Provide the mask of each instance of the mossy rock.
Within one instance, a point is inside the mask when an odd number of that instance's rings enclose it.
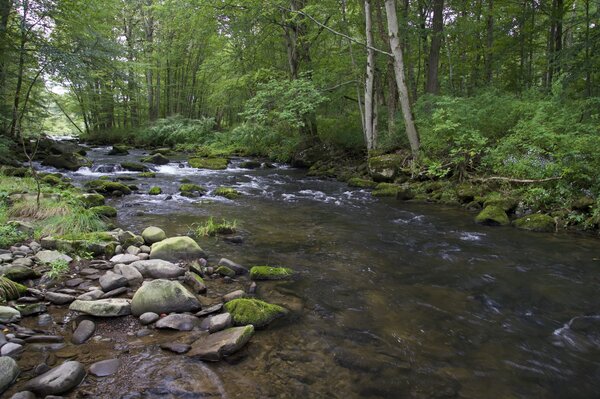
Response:
[[[368,163],[369,172],[371,176],[375,181],[386,182],[391,182],[397,177],[401,170],[404,159],[402,155],[398,154],[387,154],[369,158]]]
[[[159,242],[154,243],[151,248],[150,259],[160,259],[175,262],[185,259],[190,259],[192,260],[205,257],[205,253],[197,243],[192,238],[185,236],[178,236],[165,239]]]
[[[145,163],[149,163],[157,165],[165,165],[167,164],[171,161],[163,155],[159,153],[146,157],[141,160],[141,162]]]
[[[241,163],[240,163],[239,167],[245,169],[257,169],[261,167],[262,165],[262,163],[258,161],[251,160],[249,161],[245,161]]]
[[[117,216],[117,211],[118,210],[113,207],[104,205],[103,206],[99,206],[90,208],[91,209],[89,210],[100,216],[108,218],[116,218]]]
[[[27,287],[0,275],[0,303],[10,300],[15,300],[27,293]]]
[[[129,171],[144,172],[148,172],[149,168],[141,163],[133,162],[124,162],[120,164],[122,168]]]
[[[59,186],[63,183],[60,177],[58,177],[52,174],[49,174],[45,176],[40,180],[44,183],[53,186]]]
[[[75,171],[83,167],[91,167],[93,162],[80,155],[75,153],[66,154],[56,155],[49,155],[42,161],[42,165],[47,166],[51,166],[60,169],[65,169]]]
[[[497,225],[504,226],[510,224],[510,221],[506,213],[503,208],[494,205],[490,205],[485,207],[479,214],[475,219],[477,223],[486,225],[499,226]]]
[[[166,147],[162,148],[158,148],[154,150],[153,149],[150,153],[150,155],[162,154],[160,155],[166,156],[171,155],[173,151],[169,148]]]
[[[219,266],[215,271],[215,273],[220,275],[224,277],[228,277],[232,278],[236,275],[235,271],[230,268],[226,266]]]
[[[162,194],[162,189],[159,187],[155,187],[157,186],[153,187],[149,190],[149,195],[158,195]]]
[[[150,226],[143,230],[142,235],[144,241],[147,245],[151,245],[157,242],[159,242],[167,238],[166,234],[163,230],[159,228],[154,226]]]
[[[519,201],[510,194],[506,194],[497,192],[492,192],[487,195],[483,198],[483,202],[484,208],[490,206],[496,206],[502,208],[505,212],[509,213],[513,211],[517,208]]]
[[[478,191],[476,187],[470,184],[460,184],[456,189],[456,195],[459,201],[464,204],[467,204],[475,200],[478,194]]]
[[[224,305],[225,311],[231,314],[235,325],[241,326],[252,325],[256,328],[263,328],[276,319],[285,316],[288,312],[288,310],[281,306],[272,304],[256,299],[240,298],[228,302]]]
[[[114,237],[108,233],[101,232],[89,233],[82,235],[73,236],[67,235],[59,237],[46,237],[41,240],[42,247],[46,249],[57,250],[64,253],[73,254],[78,254],[88,252],[96,256],[107,256],[112,257],[115,253],[116,247],[118,243]]]
[[[378,183],[371,180],[366,179],[357,177],[354,177],[348,180],[348,184],[350,187],[365,188],[375,188],[378,184]]]
[[[156,177],[156,173],[152,172],[143,172],[138,175],[138,176],[142,178],[154,178]]]
[[[554,232],[556,228],[556,224],[554,218],[548,215],[544,214],[533,214],[518,219],[513,222],[513,225],[517,228],[524,230],[539,232]]]
[[[115,196],[122,195],[127,195],[131,194],[131,189],[127,186],[121,183],[109,181],[99,179],[97,180],[93,180],[86,183],[85,182],[85,186],[88,190],[92,190],[98,193],[103,194]]]
[[[229,162],[227,158],[190,158],[188,161],[189,165],[194,168],[202,169],[219,170],[226,170]]]
[[[379,183],[372,192],[372,195],[376,197],[393,197],[400,200],[410,200],[414,198],[414,195],[410,189],[410,188],[389,183]]]
[[[113,145],[113,146],[109,152],[108,151],[108,155],[114,156],[115,155],[128,155],[129,153],[129,149],[127,146],[123,145]]]
[[[571,209],[583,212],[585,212],[589,211],[596,202],[593,198],[586,196],[581,196],[573,201],[571,205]]]
[[[230,199],[235,199],[241,196],[240,192],[232,188],[224,187],[220,187],[213,191],[213,195],[224,197]]]
[[[201,186],[195,184],[189,183],[185,183],[187,184],[182,184],[179,189],[180,192],[182,196],[189,197],[198,197],[204,195],[207,191],[207,189]]]
[[[21,167],[3,166],[0,170],[1,173],[7,176],[16,177],[30,177],[32,174],[30,169],[29,168]]]
[[[293,270],[288,268],[275,267],[263,266],[253,266],[250,271],[250,278],[253,280],[282,280],[291,278],[293,275]]]
[[[102,206],[105,204],[105,198],[103,195],[90,193],[91,194],[84,194],[78,197],[79,201],[81,201],[83,204],[85,208],[90,208]]]

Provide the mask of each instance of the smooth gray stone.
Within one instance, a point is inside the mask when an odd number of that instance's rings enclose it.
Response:
[[[102,295],[101,299],[104,299],[114,297],[127,293],[128,289],[125,287],[121,287],[116,289],[115,289],[106,293],[103,295]]]
[[[159,319],[160,317],[159,315],[153,312],[147,312],[143,314],[142,314],[139,318],[142,325],[147,325],[153,323]]]
[[[74,259],[58,251],[48,250],[44,250],[38,252],[34,257],[38,262],[42,263],[49,264],[57,260],[63,260],[69,263]]]
[[[147,312],[153,312],[159,314],[177,312],[188,312],[200,310],[201,305],[197,298],[188,291],[181,283],[174,281],[159,279],[143,284],[136,292],[133,297],[131,307],[133,315],[138,316]]]
[[[224,258],[223,258],[219,260],[218,266],[225,266],[233,270],[239,275],[246,274],[248,273],[248,269],[228,259]]]
[[[191,348],[191,346],[183,343],[173,342],[167,342],[169,343],[164,343],[159,346],[163,349],[170,351],[174,353],[181,354],[187,353]]]
[[[94,334],[95,330],[95,323],[90,320],[82,320],[79,324],[74,332],[72,337],[71,342],[77,345],[79,345],[85,342]]]
[[[191,331],[192,329],[200,324],[200,320],[196,317],[192,315],[182,314],[171,314],[159,320],[155,323],[155,327],[161,329],[172,329],[182,331]]]
[[[168,261],[157,259],[151,260],[142,260],[132,263],[131,266],[135,267],[145,278],[162,279],[167,279],[176,278],[185,274],[186,270]]]
[[[203,317],[221,311],[223,307],[223,303],[219,303],[208,308],[204,309],[196,314],[197,317]]]
[[[9,357],[0,357],[0,394],[2,394],[8,387],[14,383],[20,372],[20,370],[15,360]]]
[[[11,307],[4,306],[0,306],[0,323],[11,323],[17,321],[21,319],[21,315],[19,311]]]
[[[64,338],[62,336],[44,335],[35,335],[24,339],[26,343],[59,343],[64,341]]]
[[[231,314],[227,313],[222,314],[214,315],[207,318],[203,320],[200,327],[204,330],[208,330],[211,334],[225,329],[231,327],[233,323]]]
[[[125,316],[131,314],[131,301],[127,299],[109,298],[111,299],[103,299],[95,301],[85,301],[77,300],[72,303],[69,308],[71,310],[80,312],[99,317],[112,317]]]
[[[193,358],[208,361],[219,361],[224,357],[230,355],[239,350],[248,342],[254,333],[254,328],[251,324],[247,326],[231,328],[210,335],[199,339],[192,344],[192,348],[188,355]]]
[[[46,300],[56,305],[64,305],[69,304],[75,300],[74,296],[61,293],[52,292],[48,291],[49,292],[46,292],[44,296]]]
[[[126,287],[129,283],[128,279],[122,275],[115,273],[111,271],[107,271],[104,275],[99,278],[99,282],[101,287],[104,292],[108,292],[122,287]]]
[[[231,292],[223,296],[223,301],[226,303],[235,299],[243,298],[247,296],[245,292],[242,290],[238,290]]]
[[[16,393],[9,399],[36,399],[36,397],[34,393],[29,391],[22,391],[17,393]]]
[[[114,266],[114,272],[123,276],[128,280],[130,286],[142,285],[144,278],[138,269],[131,265],[118,264]]]
[[[3,356],[12,356],[21,353],[23,350],[23,345],[17,343],[11,342],[4,344],[0,349],[0,355]]]
[[[110,259],[110,263],[111,262],[115,264],[130,264],[132,263],[140,260],[138,256],[130,254],[119,254],[121,255],[116,255]]]
[[[119,359],[110,359],[108,360],[100,361],[95,363],[90,366],[90,373],[98,377],[103,377],[115,374],[120,366],[121,363]]]
[[[76,361],[68,361],[39,376],[34,378],[26,383],[24,388],[40,395],[53,395],[65,393],[79,385],[85,377],[86,371],[83,365]]]
[[[81,295],[76,298],[77,300],[90,301],[96,300],[102,298],[102,297],[105,293],[101,290],[95,290],[87,292]]]

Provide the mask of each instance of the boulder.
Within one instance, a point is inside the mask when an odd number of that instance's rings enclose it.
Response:
[[[154,186],[152,187],[151,187],[148,193],[149,195],[153,195],[154,196],[162,194],[162,189],[160,187]]]
[[[4,306],[0,306],[0,323],[10,323],[15,322],[21,319],[21,315],[19,311],[11,307]]]
[[[49,155],[42,161],[42,165],[54,167],[58,169],[65,169],[75,171],[83,167],[92,167],[92,162],[79,154],[71,153],[72,154],[53,155]]]
[[[141,285],[143,281],[144,277],[143,276],[138,269],[131,265],[118,264],[113,268],[114,272],[119,274],[123,276],[127,279],[130,286],[134,286]]]
[[[170,162],[168,158],[167,158],[163,155],[159,153],[143,158],[141,161],[145,163],[149,163],[157,165],[165,165],[169,163]]]
[[[187,314],[172,314],[160,319],[155,323],[155,327],[161,329],[169,329],[181,331],[191,331],[195,327],[200,325],[200,320],[195,316]]]
[[[130,264],[140,260],[140,259],[137,255],[127,254],[119,254],[121,255],[116,255],[111,258],[110,262],[117,264]]]
[[[203,169],[218,170],[223,170],[227,169],[228,164],[229,160],[225,158],[203,157],[196,158],[190,158],[187,163],[193,168]]]
[[[191,272],[186,272],[184,278],[184,282],[187,286],[191,288],[193,293],[198,294],[205,293],[207,289],[204,280],[200,276],[195,273]]]
[[[401,154],[388,154],[369,158],[368,163],[369,172],[373,180],[380,182],[383,181],[393,181],[398,175],[400,173],[404,158]]]
[[[85,208],[91,208],[105,205],[105,198],[103,195],[99,194],[90,193],[86,193],[77,198],[82,202]]]
[[[23,345],[12,342],[10,342],[3,345],[0,349],[0,356],[15,356],[19,354],[23,351]]]
[[[247,344],[254,333],[254,327],[250,325],[247,326],[232,328],[209,335],[198,340],[192,344],[192,349],[188,352],[188,356],[201,360],[208,361],[217,361],[236,352],[242,348]]]
[[[84,366],[80,363],[76,361],[68,361],[39,376],[34,378],[26,383],[24,388],[37,394],[42,396],[47,395],[57,395],[68,392],[79,385],[85,377],[86,373]]]
[[[124,276],[120,274],[115,273],[111,271],[107,271],[104,275],[99,278],[99,283],[101,287],[104,292],[108,292],[122,287],[126,287],[129,283],[129,280]]]
[[[36,399],[36,397],[34,393],[29,391],[22,391],[17,393],[16,393],[9,399]]]
[[[71,341],[73,344],[78,345],[85,343],[94,333],[96,327],[94,322],[90,320],[82,320],[78,325],[72,336]]]
[[[53,304],[58,305],[62,305],[69,304],[75,300],[75,296],[55,292],[47,291],[44,295],[45,299]]]
[[[240,298],[242,299],[235,299],[225,304],[224,308],[226,312],[231,313],[235,325],[252,325],[256,328],[260,328],[266,326],[274,320],[285,315],[289,312],[285,308],[256,299]]]
[[[70,256],[64,254],[58,251],[52,250],[42,250],[37,253],[34,257],[39,263],[48,264],[52,263],[58,260],[63,260],[69,263],[73,260]]]
[[[505,211],[500,206],[490,205],[482,210],[476,218],[475,221],[480,224],[495,226],[504,226],[510,224],[510,221]]]
[[[524,230],[539,232],[554,232],[556,228],[556,224],[555,220],[551,216],[543,214],[533,214],[518,219],[513,222],[513,225],[518,228]]]
[[[144,278],[163,279],[167,279],[176,278],[185,274],[186,270],[185,269],[165,260],[157,259],[151,259],[149,260],[143,260],[132,263],[131,266],[135,267],[142,275]]]
[[[113,156],[118,155],[127,155],[129,154],[128,147],[123,145],[113,145],[111,149],[108,153],[107,155]]]
[[[143,236],[144,241],[147,245],[151,245],[158,242],[165,240],[167,237],[165,232],[161,229],[157,227],[151,226],[145,229],[142,233],[142,238]]]
[[[233,188],[227,187],[218,187],[220,188],[215,189],[212,194],[216,196],[220,196],[231,200],[236,199],[242,195],[241,193]]]
[[[347,183],[351,187],[362,188],[366,188],[370,189],[375,188],[378,184],[378,183],[372,180],[365,179],[357,177],[356,177],[349,179]]]
[[[131,194],[131,189],[127,186],[121,183],[98,179],[99,180],[93,180],[85,183],[85,187],[89,190],[94,191],[101,194],[114,196],[118,196],[127,195]]]
[[[131,314],[131,301],[127,299],[121,299],[112,298],[108,299],[103,299],[92,301],[87,301],[77,300],[71,303],[69,310],[76,311],[98,317],[112,317],[125,316]]]
[[[120,164],[122,168],[128,171],[143,172],[148,172],[151,170],[145,165],[140,163],[134,162],[124,162]]]
[[[0,266],[0,275],[1,275],[13,281],[19,282],[30,279],[34,279],[40,277],[40,274],[31,268],[27,266],[16,264],[19,260],[19,259],[11,265],[4,266]],[[27,259],[26,257],[22,259]]]
[[[179,189],[180,192],[182,196],[192,198],[199,197],[205,194],[207,190],[207,189],[201,186],[195,184],[187,183],[186,184],[182,184]]]
[[[160,259],[170,261],[178,261],[184,259],[194,259],[204,257],[205,253],[200,247],[192,238],[185,236],[181,236],[179,237],[172,237],[153,244],[151,248],[150,259]]]
[[[237,274],[239,275],[246,274],[248,273],[248,269],[230,260],[222,257],[218,263],[218,266],[225,266],[232,270]]]
[[[291,278],[293,275],[293,270],[286,268],[263,266],[253,266],[250,271],[250,278],[253,280],[282,280]]]
[[[8,387],[14,383],[20,372],[20,370],[15,360],[9,357],[0,357],[0,394],[2,394]]]
[[[116,373],[120,367],[121,363],[119,359],[111,359],[107,360],[101,361],[95,363],[90,366],[90,373],[97,377],[103,377],[112,375]]]
[[[232,326],[233,322],[231,314],[227,313],[223,313],[217,315],[211,316],[203,320],[200,327],[204,330],[208,330],[211,334],[219,331],[223,330]]]
[[[111,206],[103,205],[101,206],[93,207],[89,209],[90,211],[99,216],[107,218],[116,218],[118,213],[116,208],[115,208]]]
[[[191,312],[199,310],[201,306],[197,298],[193,295],[179,282],[161,279],[158,279],[144,284],[137,290],[132,299],[131,308],[132,312],[135,316],[139,316],[147,312],[153,312],[157,314],[179,312]]]

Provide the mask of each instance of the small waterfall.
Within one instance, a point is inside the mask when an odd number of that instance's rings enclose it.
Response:
[[[91,172],[94,173],[112,173],[121,172],[125,170],[121,167],[121,165],[116,164],[110,165],[112,164],[103,164],[99,165],[95,165],[91,168]]]

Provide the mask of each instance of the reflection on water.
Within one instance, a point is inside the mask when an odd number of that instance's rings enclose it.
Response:
[[[160,398],[226,397],[231,398],[279,397],[376,398],[584,398],[595,397],[600,386],[599,345],[600,323],[577,323],[577,332],[567,324],[574,317],[599,313],[597,240],[565,235],[534,234],[506,228],[490,228],[474,225],[471,215],[459,209],[372,199],[366,191],[350,189],[339,182],[307,179],[302,171],[292,169],[246,170],[238,168],[239,159],[226,171],[202,171],[188,168],[183,158],[176,158],[172,164],[155,168],[157,178],[135,180],[141,193],[111,201],[119,210],[119,225],[138,231],[151,224],[164,228],[170,234],[186,234],[190,225],[210,216],[237,220],[246,242],[239,246],[210,238],[199,242],[212,256],[213,263],[223,256],[247,265],[262,264],[290,266],[302,274],[297,282],[259,284],[259,296],[292,309],[293,317],[257,334],[247,349],[224,363],[205,364],[162,352],[153,341],[165,336],[136,339],[125,335],[111,343],[107,353],[118,354],[127,370],[99,385],[90,379],[85,389],[103,397]],[[206,187],[210,193],[199,201],[176,196],[182,177]],[[96,165],[108,165],[140,159],[139,151],[125,157],[107,157],[102,149],[90,153]],[[210,195],[219,186],[232,186],[246,195],[233,201]],[[103,173],[74,172],[71,176],[78,184]],[[152,186],[161,186],[164,194],[155,198],[144,194]],[[235,287],[227,286],[212,294],[213,299]],[[132,320],[131,331],[141,328]]]

